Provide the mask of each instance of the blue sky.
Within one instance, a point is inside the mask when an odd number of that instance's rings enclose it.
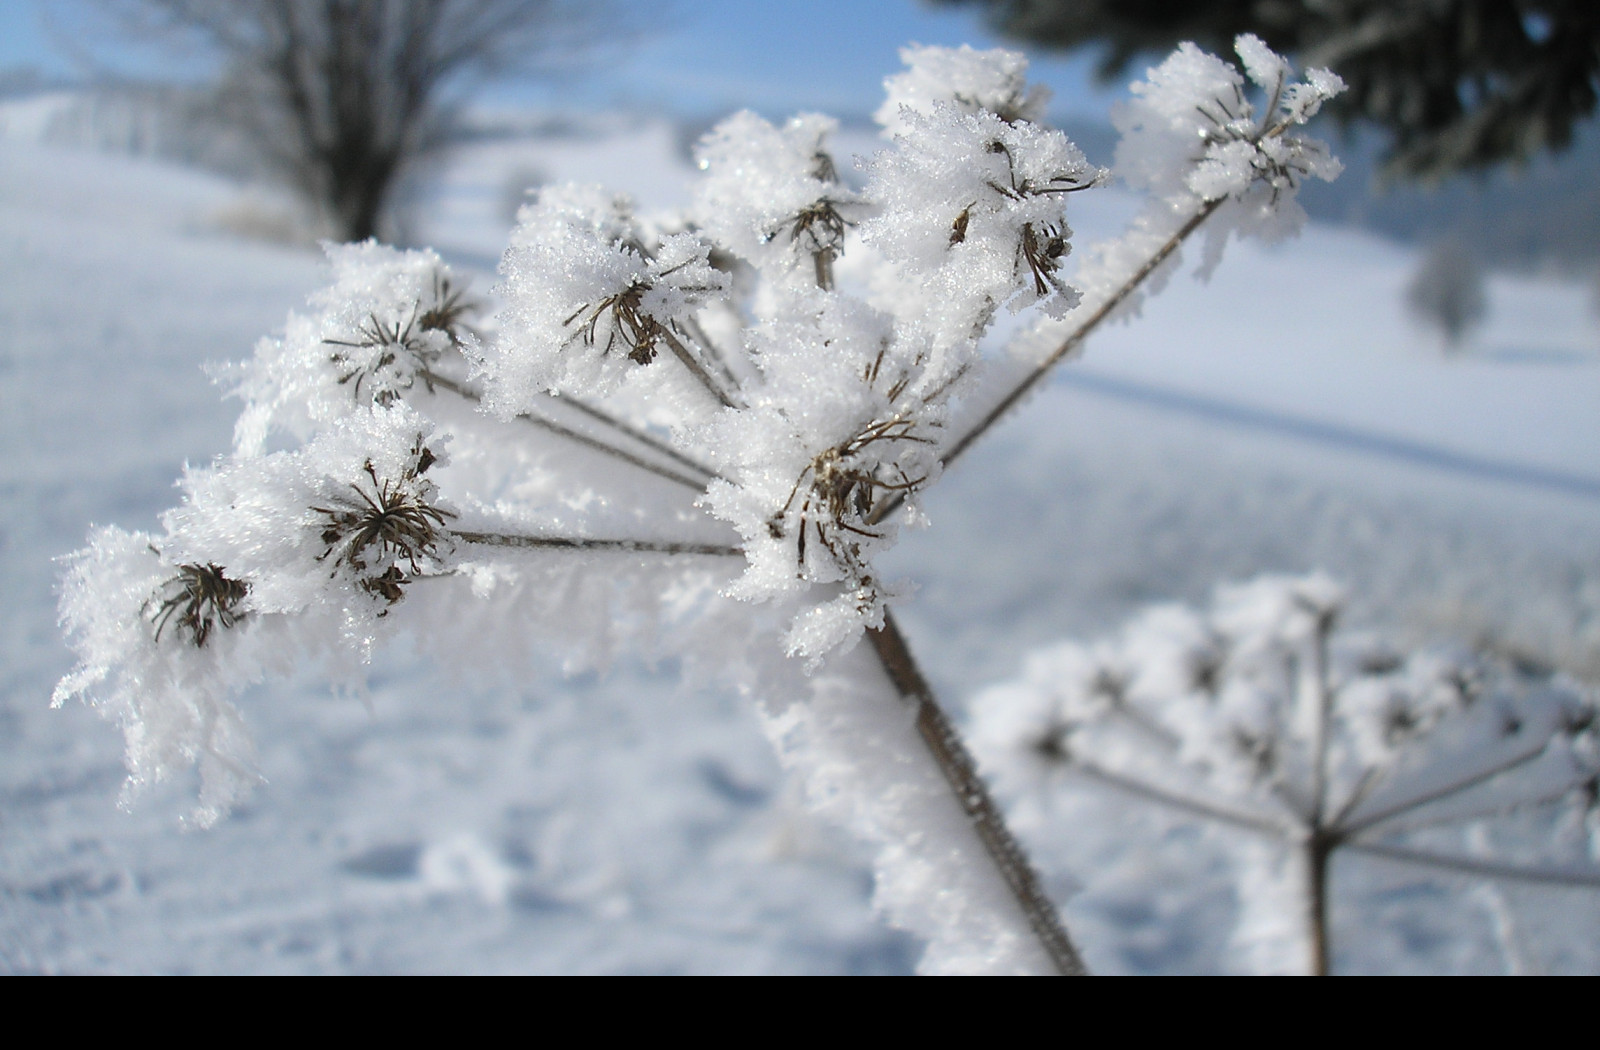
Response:
[[[866,113],[876,106],[883,76],[899,68],[897,49],[907,43],[994,46],[998,43],[972,11],[935,9],[917,0],[678,0],[674,3],[637,3],[637,42],[613,50],[576,77],[495,91],[497,100],[573,105],[641,105],[698,115],[747,105],[773,115],[807,108],[842,114]],[[100,57],[133,69],[172,71],[173,62],[142,59],[116,38],[85,33],[77,4],[47,4],[39,0],[0,0],[0,69],[28,64],[50,74],[70,75],[76,68],[69,53],[87,39]],[[1035,78],[1056,90],[1055,113],[1103,114],[1110,97],[1091,83],[1088,60],[1035,57]]]

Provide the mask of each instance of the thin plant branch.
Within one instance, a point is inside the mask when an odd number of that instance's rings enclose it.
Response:
[[[725,355],[709,337],[696,316],[690,316],[684,320],[683,326],[689,335],[702,350],[721,375],[730,390],[738,390],[740,386],[739,380],[732,370]]]
[[[723,557],[743,556],[742,548],[726,545],[672,541],[570,537],[535,536],[462,530],[452,531],[449,535],[460,542],[478,545],[528,549],[546,549],[612,551],[635,553],[659,553],[673,555],[697,555]]]
[[[1382,835],[1387,836],[1406,834],[1421,830],[1507,816],[1515,813],[1554,805],[1569,797],[1573,790],[1573,784],[1563,784],[1558,788],[1540,796],[1512,800],[1496,805],[1486,805],[1481,807],[1392,823],[1386,822],[1377,832]]]
[[[1376,857],[1474,876],[1546,885],[1586,888],[1600,888],[1600,871],[1571,868],[1529,867],[1374,843],[1348,842],[1344,845],[1352,851]]]
[[[1281,839],[1291,830],[1269,818],[1251,815],[1173,793],[1136,779],[1112,772],[1090,762],[1074,759],[1069,768],[1091,780],[1127,794],[1185,813],[1214,820]]]
[[[1541,756],[1549,746],[1546,740],[1536,748],[1525,751],[1499,763],[1437,788],[1426,791],[1407,800],[1390,805],[1351,824],[1342,829],[1346,835],[1354,835],[1377,826],[1394,817],[1478,786]]]
[[[695,491],[703,491],[706,483],[645,459],[628,451],[572,429],[545,417],[522,412],[516,418],[601,453],[621,460],[653,474]],[[460,383],[431,371],[426,377],[432,385],[445,389],[473,402],[481,401],[481,395]],[[578,402],[563,398],[562,400],[580,407],[591,416],[612,426],[631,437],[638,437],[636,432],[597,410],[582,406]]]
[[[1181,745],[1179,737],[1127,701],[1112,706],[1113,713],[1125,720],[1132,726],[1142,732],[1170,753],[1175,753]]]
[[[975,425],[954,442],[941,459],[947,468],[1039,383],[1059,362],[1073,354],[1094,331],[1190,236],[1228,200],[1224,197],[1208,201],[1193,215],[1104,302],[1098,307],[1043,361],[1038,364]]]
[[[1381,781],[1377,767],[1368,767],[1363,773],[1352,792],[1329,823],[1329,827],[1342,829],[1349,816],[1365,801],[1371,790]]]
[[[668,457],[688,469],[705,476],[707,481],[718,476],[715,472],[664,441],[569,394],[550,395],[561,403],[569,405],[599,422]]]
[[[1325,825],[1324,817],[1327,804],[1328,768],[1333,695],[1328,676],[1328,642],[1333,623],[1333,617],[1324,610],[1311,610],[1317,618],[1312,650],[1311,684],[1314,691],[1313,700],[1315,708],[1312,781],[1312,794],[1310,809],[1314,830],[1320,831]]]
[[[659,334],[677,358],[691,373],[702,386],[726,408],[739,408],[729,392],[716,382],[705,367],[672,331],[663,325],[659,330]]]
[[[916,707],[918,731],[1043,948],[1061,975],[1084,975],[1088,972],[1021,846],[1012,835],[953,724],[943,712],[921,672],[891,614],[886,609],[883,627],[868,630],[867,635],[884,669],[902,699]]]

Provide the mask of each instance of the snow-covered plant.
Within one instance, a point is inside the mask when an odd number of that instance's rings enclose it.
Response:
[[[1524,855],[1530,826],[1549,829],[1600,862],[1600,709],[1594,696],[1568,680],[1530,677],[1466,650],[1426,649],[1404,654],[1379,636],[1337,630],[1345,595],[1329,578],[1273,576],[1219,589],[1204,614],[1176,604],[1149,608],[1113,637],[1091,643],[1065,642],[1033,653],[1019,678],[990,688],[974,700],[973,747],[1026,838],[1071,832],[1050,826],[1049,812],[1067,793],[1098,789],[1242,833],[1259,847],[1241,852],[1239,935],[1260,968],[1328,972],[1331,860],[1340,850],[1482,879],[1600,888],[1600,866],[1538,865]]]
[[[806,114],[777,126],[747,111],[718,124],[700,143],[701,188],[684,214],[648,217],[599,187],[549,187],[523,209],[501,264],[493,311],[462,296],[463,281],[433,254],[367,244],[330,248],[334,283],[229,376],[244,405],[232,454],[183,478],[184,499],[154,536],[104,528],[71,563],[61,609],[82,661],[56,697],[86,696],[125,725],[131,788],[198,763],[202,824],[216,820],[255,778],[242,716],[229,698],[242,687],[309,657],[353,682],[378,643],[400,639],[468,669],[507,663],[537,644],[556,647],[570,668],[601,664],[614,652],[679,658],[691,676],[724,680],[757,699],[774,741],[817,801],[878,843],[878,900],[891,920],[930,938],[924,970],[1081,970],[1078,957],[895,626],[888,604],[905,591],[876,567],[901,527],[924,524],[917,500],[959,453],[1114,311],[1131,305],[1189,235],[1209,223],[1214,250],[1232,233],[1278,233],[1294,225],[1297,183],[1337,171],[1320,146],[1293,133],[1340,84],[1320,70],[1303,83],[1252,37],[1239,39],[1245,72],[1187,46],[1135,87],[1117,160],[1151,203],[1127,237],[1094,248],[1069,283],[1070,200],[1108,180],[1063,134],[1040,123],[1043,99],[1014,53],[911,47],[879,117],[891,142],[847,184],[829,147],[834,121]],[[983,348],[999,314],[1037,308],[1014,361]],[[904,706],[883,696],[884,671]]]

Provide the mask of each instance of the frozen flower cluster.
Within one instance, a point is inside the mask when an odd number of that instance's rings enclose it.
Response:
[[[1029,336],[1074,346],[1214,214],[1287,207],[1301,177],[1331,177],[1337,166],[1291,130],[1339,87],[1328,73],[1296,85],[1286,65],[1248,37],[1240,40],[1247,77],[1266,98],[1256,104],[1232,66],[1186,47],[1135,88],[1118,163],[1154,209],[1122,239],[1074,257],[1069,216],[1075,198],[1112,177],[1042,119],[1046,94],[1026,84],[1024,58],[1011,52],[909,47],[878,114],[887,144],[851,179],[833,148],[834,120],[808,113],[778,124],[744,111],[715,126],[698,144],[699,189],[680,215],[641,215],[629,200],[594,186],[549,186],[523,208],[486,299],[432,253],[365,244],[329,247],[332,284],[222,377],[244,403],[231,454],[185,475],[182,501],[151,535],[102,529],[70,563],[61,612],[81,662],[56,695],[88,697],[125,726],[132,787],[194,764],[202,771],[201,822],[213,821],[255,778],[234,694],[309,658],[350,682],[380,642],[402,640],[465,668],[517,658],[535,644],[559,644],[570,668],[625,650],[698,658],[766,702],[776,742],[808,738],[824,753],[795,763],[826,779],[883,765],[859,749],[884,736],[823,705],[807,716],[808,689],[790,668],[838,666],[866,631],[887,670],[888,603],[905,590],[876,567],[901,527],[925,523],[917,503],[953,458],[999,416],[963,430],[961,411],[1010,381],[980,349],[1003,309],[1042,317]],[[1011,881],[991,895],[1003,912],[1012,893],[1064,969],[1077,964],[1001,825],[984,841]],[[941,730],[929,784],[953,783],[970,820],[998,820],[953,733]],[[943,857],[883,885],[952,885],[972,876],[949,869],[963,849],[917,831],[918,849]],[[879,812],[906,794],[858,784],[869,833],[921,824],[924,814]],[[932,704],[905,654],[890,675],[902,697]],[[999,911],[964,911],[963,930],[995,930]],[[964,960],[984,952],[925,929]],[[1015,929],[994,935],[1009,945],[1032,943]],[[968,824],[928,818],[957,838]]]

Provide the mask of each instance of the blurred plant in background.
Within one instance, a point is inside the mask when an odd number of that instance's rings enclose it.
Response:
[[[1113,637],[1090,643],[1067,642],[1033,653],[1020,677],[984,691],[973,703],[973,745],[1021,835],[1047,869],[1072,831],[1053,815],[1075,797],[1101,807],[1147,805],[1233,835],[1238,923],[1234,938],[1246,969],[1327,974],[1340,954],[1333,935],[1363,936],[1338,922],[1337,871],[1363,856],[1496,883],[1600,888],[1600,712],[1593,694],[1567,678],[1533,675],[1468,651],[1434,649],[1403,653],[1379,635],[1338,630],[1345,595],[1325,576],[1267,577],[1221,589],[1203,614],[1178,605],[1153,606]],[[1517,963],[1514,931],[1502,931],[1502,949]],[[1099,872],[1072,872],[1092,887]],[[1148,890],[1156,896],[1183,892],[1168,886]],[[1503,900],[1499,923],[1513,924]]]

